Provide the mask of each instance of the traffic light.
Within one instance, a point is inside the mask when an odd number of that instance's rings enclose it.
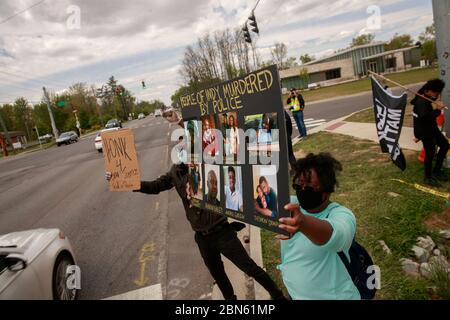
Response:
[[[120,85],[116,87],[115,91],[117,95],[122,97],[123,95],[124,97],[125,90],[123,86]]]
[[[252,41],[248,28],[246,23],[242,30],[243,32],[243,34],[245,42],[250,43],[252,43]]]
[[[257,25],[256,18],[254,15],[254,14],[253,12],[249,18],[248,18],[251,22],[249,23],[252,28],[251,30],[255,33],[259,35],[259,30]]]
[[[146,87],[145,81],[142,81],[142,88],[145,89]]]

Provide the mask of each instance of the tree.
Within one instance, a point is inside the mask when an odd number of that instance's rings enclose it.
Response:
[[[14,109],[12,105],[10,104],[4,104],[3,107],[0,108],[0,113],[4,121],[6,127],[8,131],[13,131],[15,130],[14,121]],[[1,132],[3,129],[4,128],[0,128]]]
[[[385,50],[387,51],[405,48],[413,46],[413,40],[411,36],[412,35],[407,34],[399,35],[397,32],[393,37],[385,46]]]
[[[427,26],[424,32],[420,34],[419,39],[422,45],[422,57],[430,62],[437,60],[437,50],[435,36],[435,28],[434,24],[430,26]]]
[[[313,56],[308,55],[310,54],[304,54],[300,56],[300,60],[302,64],[305,64],[314,60],[315,60],[315,57]]]
[[[285,44],[283,43],[275,43],[275,45],[273,49],[271,49],[271,53],[273,61],[277,64],[279,69],[281,70],[285,68],[285,65],[284,60],[286,59],[287,55],[287,48]]]
[[[28,110],[28,102],[25,98],[21,97],[21,98],[16,99],[13,106],[14,112],[14,116],[15,130],[17,130],[25,132],[28,140],[31,140],[30,127],[31,127],[32,119],[30,118],[30,114]]]
[[[352,39],[351,47],[355,47],[356,46],[369,44],[375,39],[375,35],[373,34],[362,34]]]

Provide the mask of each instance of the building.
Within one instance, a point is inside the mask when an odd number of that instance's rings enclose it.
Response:
[[[315,60],[297,67],[280,71],[280,76],[282,88],[289,89],[293,87],[303,89],[313,86],[327,86],[346,81],[355,80],[368,75],[368,70],[378,73],[384,73],[398,71],[420,66],[421,50],[418,46],[385,52],[385,42],[375,42],[370,44],[358,46],[339,51],[330,56]]]
[[[9,136],[14,147],[16,149],[24,148],[24,147],[27,143],[27,141],[25,133],[20,131],[9,131]],[[1,145],[0,147],[3,151],[4,150],[3,146],[8,146],[8,150],[12,150],[12,146],[7,143],[7,138],[5,132],[0,132],[0,141]]]

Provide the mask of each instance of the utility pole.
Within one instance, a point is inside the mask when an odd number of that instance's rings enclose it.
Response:
[[[14,151],[15,151],[13,144],[6,126],[0,113],[0,124],[4,132],[6,137],[6,141],[11,145]],[[8,156],[7,144],[6,146],[5,144],[4,149],[4,153],[5,157]]]
[[[448,32],[450,29],[450,0],[433,0],[433,9],[435,29],[436,31],[435,35],[439,65],[440,78],[445,81],[446,85],[442,94],[442,100],[446,106],[450,106],[450,33]],[[450,110],[445,113],[445,131],[448,138],[450,134]]]
[[[47,92],[45,87],[43,87],[44,97],[44,98],[46,101],[50,118],[53,132],[55,139],[59,138],[59,133],[57,128],[55,122],[52,110],[51,109],[51,103]]]

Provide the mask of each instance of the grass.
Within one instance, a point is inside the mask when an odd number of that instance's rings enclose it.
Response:
[[[363,110],[356,113],[345,119],[345,121],[352,122],[373,123],[375,123],[375,119],[374,112],[372,107]],[[408,127],[413,127],[413,118],[412,113],[413,109],[412,105],[408,104],[405,113],[403,126]]]
[[[14,151],[8,151],[8,157],[18,155],[25,152],[29,152],[36,151],[40,149],[40,145],[39,144],[25,149],[17,149]],[[47,143],[42,143],[42,150],[47,149],[57,144],[53,141],[51,141]],[[2,157],[3,159],[4,155],[1,149],[0,156],[1,159]]]
[[[319,100],[333,98],[340,96],[349,95],[371,90],[371,83],[369,78],[364,79],[317,89],[313,90],[308,90],[302,91],[302,94],[306,102],[306,103]],[[439,76],[438,69],[434,68],[423,68],[425,69],[420,69],[390,74],[387,77],[403,85],[413,84],[426,81]],[[285,103],[289,95],[288,94],[282,96]],[[392,84],[388,84],[392,87],[396,86]]]
[[[436,298],[430,287],[435,286],[433,281],[429,280],[411,278],[403,273],[399,260],[403,257],[409,257],[409,251],[418,236],[430,235],[434,239],[437,235],[425,227],[424,220],[431,215],[442,213],[446,205],[445,200],[430,194],[421,192],[408,185],[390,179],[400,179],[412,183],[421,183],[423,176],[423,165],[417,161],[417,152],[404,151],[407,162],[407,169],[403,172],[393,165],[387,154],[381,154],[379,145],[369,141],[357,139],[347,136],[322,132],[311,136],[294,147],[308,153],[329,152],[341,162],[344,168],[343,172],[338,176],[339,186],[331,199],[351,209],[357,218],[357,239],[369,251],[375,262],[381,269],[381,289],[377,293],[377,299],[425,299]],[[280,286],[284,287],[279,273],[275,266],[280,263],[279,243],[274,238],[274,233],[264,230],[261,235],[264,263],[269,273]],[[384,240],[392,252],[392,256],[386,256],[379,245],[378,240]],[[445,298],[448,293],[448,282],[438,293],[440,298]],[[450,182],[438,191],[449,192]],[[397,193],[397,197],[389,196],[389,192]]]

